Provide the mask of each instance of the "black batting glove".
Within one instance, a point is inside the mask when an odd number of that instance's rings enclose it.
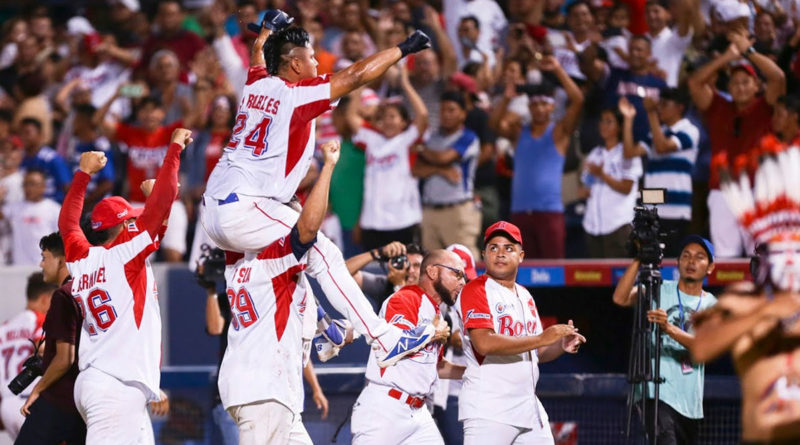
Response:
[[[258,34],[263,27],[271,30],[277,32],[289,27],[294,22],[294,18],[290,16],[284,11],[276,9],[267,10],[260,25],[253,23],[247,25],[248,29]]]
[[[397,45],[401,52],[403,58],[409,54],[416,53],[426,49],[431,48],[431,40],[425,33],[419,30],[417,30],[409,36],[406,40]]]

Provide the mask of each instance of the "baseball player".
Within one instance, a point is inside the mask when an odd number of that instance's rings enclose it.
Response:
[[[27,304],[25,310],[3,323],[0,327],[0,347],[5,365],[0,368],[0,418],[6,430],[12,439],[16,439],[25,418],[19,411],[39,379],[34,380],[18,395],[13,394],[7,385],[23,370],[26,360],[37,351],[33,342],[38,344],[43,337],[42,325],[51,302],[51,296],[57,285],[44,282],[43,273],[37,272],[29,276],[26,291]]]
[[[422,264],[419,285],[410,285],[403,287],[387,299],[382,306],[380,315],[389,322],[403,329],[408,329],[437,321],[436,341],[430,343],[422,350],[401,360],[392,368],[380,369],[374,356],[369,357],[366,374],[367,383],[353,408],[351,428],[353,435],[353,444],[445,444],[426,404],[430,398],[438,378],[460,379],[466,367],[453,364],[443,358],[443,343],[447,341],[450,331],[449,326],[441,319],[440,304],[452,305],[465,282],[462,260],[454,253],[443,250],[435,250],[425,257]]]
[[[152,190],[147,198],[143,209],[134,209],[121,197],[106,198],[96,205],[90,216],[91,225],[84,234],[79,224],[86,187],[92,175],[102,169],[106,160],[102,152],[88,152],[81,155],[79,170],[65,199],[59,218],[59,228],[64,241],[66,261],[73,279],[72,294],[84,315],[79,352],[79,373],[74,390],[76,406],[87,424],[86,444],[154,444],[152,428],[147,411],[147,403],[161,400],[164,394],[159,390],[161,351],[161,320],[154,277],[147,256],[157,249],[173,201],[178,191],[178,173],[181,151],[192,141],[190,129],[176,129]]]
[[[311,292],[302,274],[308,264],[309,250],[317,240],[318,231],[326,212],[330,179],[339,155],[339,141],[323,143],[324,165],[299,217],[288,233],[259,251],[242,254],[226,253],[226,262],[233,267],[226,267],[227,293],[232,313],[227,346],[219,372],[218,385],[222,403],[239,427],[241,445],[261,444],[312,443],[301,421],[304,393],[302,380],[304,363],[304,339],[307,326],[317,326],[317,313]]]
[[[224,250],[234,252],[258,252],[280,239],[287,238],[299,215],[286,206],[308,171],[315,144],[315,118],[332,107],[338,99],[357,88],[378,78],[392,65],[407,55],[430,47],[430,39],[419,30],[397,46],[372,55],[333,75],[317,76],[317,65],[307,31],[298,27],[288,27],[294,20],[281,10],[270,10],[265,15],[251,54],[251,63],[229,143],[209,178],[204,198],[203,226],[211,239]],[[347,271],[340,250],[327,238],[320,233],[316,243],[309,252],[307,272],[318,281],[331,304],[351,321],[356,331],[366,336],[381,357],[379,365],[388,367],[404,356],[420,349],[432,338],[434,329],[428,325],[408,334],[392,327],[374,314],[369,303]]]
[[[535,393],[539,374],[538,363],[552,361],[565,352],[576,353],[585,339],[572,324],[558,324],[543,330],[534,300],[526,289],[515,282],[519,265],[524,255],[520,230],[512,224],[501,220],[489,227],[485,233],[484,257],[487,273],[467,283],[455,304],[462,323],[463,348],[467,361],[459,403],[459,420],[464,422],[464,445],[493,444],[554,444],[547,415]]]

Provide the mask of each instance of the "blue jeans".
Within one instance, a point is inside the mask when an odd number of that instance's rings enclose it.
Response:
[[[224,445],[238,445],[239,441],[239,432],[238,427],[230,415],[221,404],[216,404],[212,410],[213,421],[216,426],[218,435],[221,436],[221,442],[215,442]]]

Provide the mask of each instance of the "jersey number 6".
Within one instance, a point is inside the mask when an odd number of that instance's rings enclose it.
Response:
[[[266,152],[268,147],[267,142],[268,133],[272,118],[266,115],[247,135],[244,139],[243,147],[252,150],[253,156],[259,156]],[[238,147],[242,134],[245,129],[248,118],[247,113],[239,113],[236,118],[231,137],[226,149],[230,150],[234,150]]]

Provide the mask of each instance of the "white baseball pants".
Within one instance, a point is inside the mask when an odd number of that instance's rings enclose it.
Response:
[[[287,206],[270,198],[239,196],[239,201],[222,204],[212,198],[204,197],[205,209],[202,222],[209,237],[222,249],[237,252],[256,252],[261,250],[283,236],[287,235],[298,219],[299,214]],[[331,305],[351,322],[355,330],[369,339],[378,339],[373,343],[385,352],[393,348],[400,335],[399,329],[391,329],[387,322],[374,313],[371,305],[348,271],[340,250],[323,234],[319,232],[316,244],[308,251],[308,267],[305,271],[318,281]]]
[[[427,407],[414,408],[400,400],[394,399],[388,395],[389,387],[372,384],[368,384],[361,393],[354,406],[351,419],[351,431],[353,435],[352,445],[368,445],[375,444],[386,445],[403,444],[436,445],[445,445],[442,437]],[[481,445],[494,442],[488,441]]]
[[[79,373],[75,384],[74,395],[76,406],[87,426],[86,445],[154,445],[152,425],[147,410],[148,405],[144,392],[94,368],[90,367]]]
[[[489,443],[499,445],[554,445],[554,440],[546,415],[543,419],[545,427],[538,430],[527,428],[518,427],[485,419],[466,419],[463,421],[464,425],[464,445],[484,445]]]
[[[300,414],[295,414],[286,406],[275,400],[266,400],[243,405],[239,405],[228,408],[228,412],[236,423],[239,429],[239,445],[314,445],[303,425]]]
[[[0,403],[0,417],[2,420],[5,431],[11,436],[12,440],[16,439],[17,435],[18,435],[25,418],[20,412],[21,407],[22,407],[27,399],[27,396],[25,397],[9,395],[8,397],[3,397]],[[33,384],[32,382],[31,387],[32,389]]]

